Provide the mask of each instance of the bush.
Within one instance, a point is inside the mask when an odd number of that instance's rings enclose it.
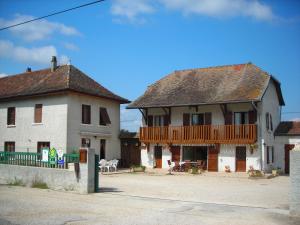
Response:
[[[22,180],[23,179],[17,179],[15,176],[14,180],[13,180],[9,182],[8,181],[8,185],[15,186],[25,186],[25,185]]]
[[[146,168],[145,166],[137,165],[133,165],[129,168],[134,172],[145,172]]]
[[[262,177],[265,175],[261,172],[263,171],[257,170],[250,170],[248,171],[249,177]]]
[[[35,178],[32,182],[32,183],[31,187],[33,188],[48,189],[49,189],[49,188],[46,183],[41,180],[37,178]]]

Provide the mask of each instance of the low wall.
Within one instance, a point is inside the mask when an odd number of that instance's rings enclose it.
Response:
[[[34,181],[42,182],[47,184],[50,189],[58,190],[75,191],[81,193],[89,193],[94,192],[94,186],[95,164],[94,162],[95,158],[94,150],[89,148],[88,153],[87,163],[79,163],[79,172],[77,175],[74,169],[75,168],[65,169],[46,168],[38,167],[22,166],[16,165],[0,164],[0,184],[6,184],[13,183],[16,181],[20,181],[27,186],[31,186]]]
[[[300,217],[300,145],[299,147],[295,149],[290,151],[290,180],[291,184],[290,195],[290,215]]]

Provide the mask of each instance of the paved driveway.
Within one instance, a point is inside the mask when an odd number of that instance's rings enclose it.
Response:
[[[230,178],[203,176],[158,176],[138,174],[120,174],[116,175],[100,175],[101,192],[88,195],[81,195],[68,192],[61,192],[20,187],[0,186],[0,224],[67,224],[71,225],[104,224],[128,225],[135,224],[149,225],[154,224],[174,225],[203,224],[243,224],[247,225],[268,224],[300,224],[296,220],[289,217],[287,207],[289,177],[281,177],[270,180],[249,180],[245,178]]]

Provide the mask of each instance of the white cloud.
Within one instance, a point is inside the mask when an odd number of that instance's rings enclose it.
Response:
[[[113,15],[125,17],[131,21],[135,21],[137,16],[145,14],[149,14],[155,12],[155,6],[159,4],[168,9],[178,11],[186,15],[193,14],[219,18],[241,16],[251,17],[252,18],[263,21],[269,21],[274,20],[275,16],[272,11],[271,7],[266,4],[264,4],[257,0],[155,0],[151,1],[145,0],[115,0],[112,6],[111,11]]]
[[[8,75],[4,73],[0,73],[0,78],[7,76]]]
[[[15,46],[12,42],[4,40],[0,40],[0,57],[5,58],[7,58],[24,63],[45,64],[49,64],[52,56],[56,56],[57,55],[57,51],[55,47],[51,45],[39,47],[27,48],[20,46]],[[69,60],[68,59],[65,55],[63,55],[58,58],[64,62]]]
[[[300,118],[294,118],[292,119],[290,120],[292,121],[300,121]]]
[[[72,27],[64,25],[65,24],[54,22],[50,22],[44,19],[28,23],[20,26],[14,27],[9,29],[10,32],[19,37],[27,41],[33,41],[46,39],[50,37],[51,35],[59,33],[63,35],[80,35],[79,31]],[[29,20],[34,19],[34,17],[32,16],[26,15],[16,14],[13,19],[9,20],[1,19],[0,17],[0,26],[3,27],[15,24]]]
[[[63,43],[63,46],[67,49],[73,51],[78,51],[79,49],[79,47],[74,44],[68,42],[64,42],[66,43]]]
[[[115,16],[123,18],[123,17],[129,20],[129,22],[134,22],[143,23],[145,19],[141,18],[138,18],[138,16],[152,13],[156,10],[154,8],[150,2],[152,1],[146,0],[115,0],[112,5],[111,9],[111,13]],[[121,21],[119,20],[114,20],[117,21]]]
[[[126,106],[122,106],[121,113],[121,129],[125,129],[131,131],[137,132],[138,131],[140,126],[141,126],[141,113],[137,110],[130,109],[130,110],[124,108],[122,108]]]

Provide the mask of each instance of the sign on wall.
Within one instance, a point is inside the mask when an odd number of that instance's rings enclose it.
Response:
[[[64,154],[62,149],[58,149],[57,152],[57,161],[59,165],[63,165],[64,164],[64,160],[63,155]]]
[[[55,148],[51,148],[53,149],[50,149],[49,154],[49,160],[50,164],[55,165],[56,163],[56,158],[57,152]]]
[[[42,151],[42,162],[48,162],[49,150],[49,148],[43,148]]]

